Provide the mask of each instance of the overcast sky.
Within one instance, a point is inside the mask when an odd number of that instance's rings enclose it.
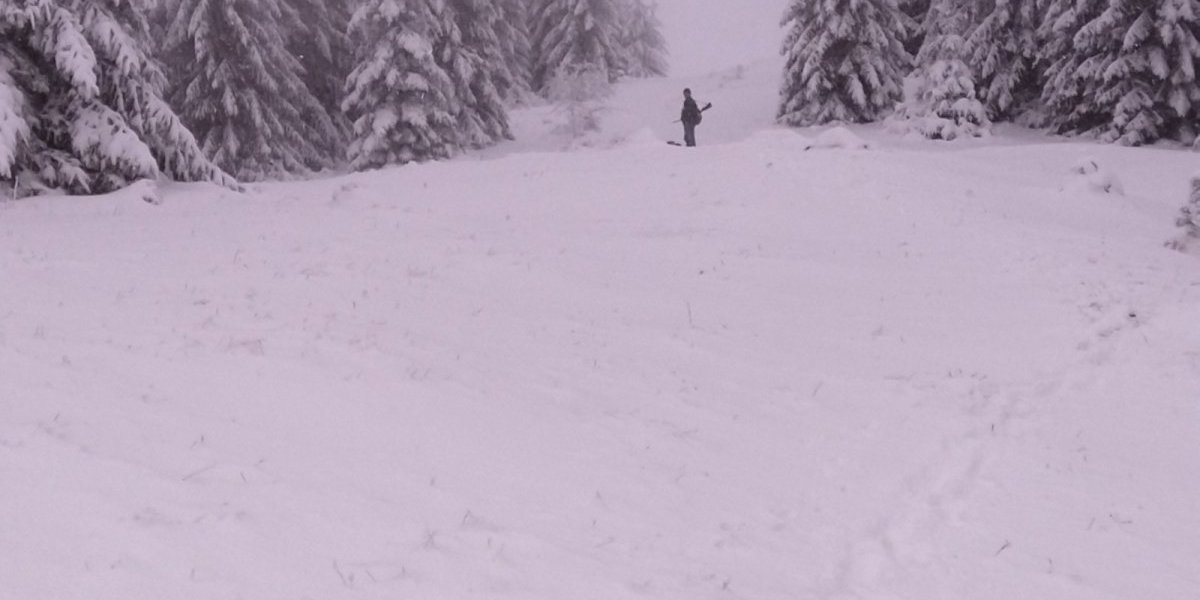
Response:
[[[658,14],[669,45],[672,76],[698,75],[752,61],[778,56],[784,32],[778,25],[789,0],[657,0],[659,7]]]

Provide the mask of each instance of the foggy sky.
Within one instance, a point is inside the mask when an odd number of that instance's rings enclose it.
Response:
[[[658,13],[669,46],[670,74],[674,76],[699,75],[744,63],[778,56],[784,32],[778,25],[789,0],[657,0],[659,7]]]

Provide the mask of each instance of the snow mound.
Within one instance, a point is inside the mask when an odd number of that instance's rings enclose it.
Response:
[[[790,128],[773,128],[762,130],[756,133],[748,140],[747,144],[764,152],[777,152],[785,154],[807,150],[814,144],[814,140],[805,136]]]
[[[987,126],[962,118],[947,118],[934,113],[912,116],[898,114],[885,121],[885,129],[888,133],[899,136],[906,140],[925,140],[952,141],[965,139],[990,137],[991,133]],[[959,101],[951,109],[961,114],[967,112],[969,104]]]
[[[158,188],[157,182],[147,179],[141,179],[120,190],[119,190],[110,195],[115,198],[140,200],[149,204],[161,204],[162,200]]]
[[[867,150],[871,149],[871,145],[867,142],[846,128],[841,126],[837,126],[823,132],[805,149],[854,149]]]
[[[664,144],[664,140],[660,137],[649,127],[646,127],[635,131],[626,136],[622,141],[622,145],[635,147],[648,146],[660,146]]]
[[[1087,157],[1076,162],[1070,169],[1070,178],[1063,189],[1067,191],[1086,191],[1121,196],[1125,194],[1123,185],[1119,176],[1113,171],[1103,166],[1095,158]]]

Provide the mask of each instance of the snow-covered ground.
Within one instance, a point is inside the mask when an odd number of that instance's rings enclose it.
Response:
[[[201,185],[164,185],[159,205],[144,202],[142,188],[97,198],[46,198],[0,203],[0,596],[17,600],[648,599],[1195,600],[1200,584],[1200,258],[1164,249],[1196,163],[1196,154],[1065,142],[1017,132],[952,146],[895,139],[878,128],[855,128],[872,149],[809,147],[820,133],[772,128],[775,65],[762,63],[697,79],[644,82],[622,88],[591,148],[560,154],[551,110],[536,107],[515,115],[522,140],[464,159],[312,181],[259,185],[243,196]],[[700,149],[673,148],[681,84],[716,105],[700,128]],[[1102,174],[1073,174],[1086,159]]]

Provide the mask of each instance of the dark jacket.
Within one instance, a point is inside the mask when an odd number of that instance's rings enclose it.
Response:
[[[687,97],[684,101],[683,107],[681,113],[681,122],[686,125],[698,125],[701,121],[701,112],[697,104],[693,98]]]

